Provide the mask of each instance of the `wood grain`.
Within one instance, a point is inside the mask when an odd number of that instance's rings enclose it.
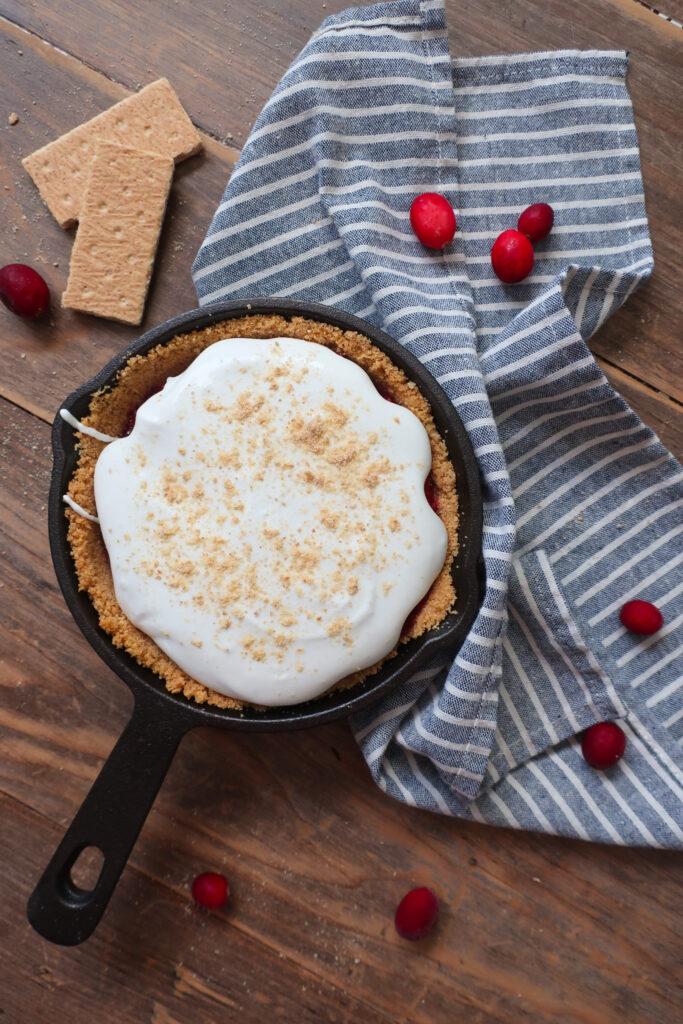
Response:
[[[0,663],[2,752],[0,763],[3,864],[0,937],[3,965],[13,983],[0,988],[0,1007],[8,1024],[27,1024],[21,1010],[29,999],[38,1024],[53,1022],[56,1002],[63,1019],[79,1024],[93,1020],[193,1024],[197,1020],[261,1024],[271,1014],[288,1021],[447,1024],[463,1018],[478,1024],[573,1021],[589,1024],[674,1020],[677,998],[671,983],[678,955],[680,887],[674,854],[608,848],[456,822],[389,801],[374,785],[344,722],[312,731],[252,737],[205,728],[185,738],[96,936],[74,951],[49,946],[31,931],[23,916],[29,891],[131,712],[130,695],[84,642],[66,611],[49,562],[44,509],[50,470],[47,424],[0,400],[6,431],[0,507],[2,561]],[[414,884],[430,884],[442,898],[442,916],[435,936],[420,945],[401,942],[393,930],[393,911],[401,895]],[[188,889],[193,875],[206,868],[225,872],[233,888],[231,904],[221,913],[203,914],[192,907]]]
[[[76,60],[47,46],[13,26],[5,24],[2,40],[5,57],[0,67],[7,105],[20,112],[20,124],[5,130],[6,164],[4,185],[10,222],[7,248],[11,259],[32,261],[43,271],[55,295],[60,295],[65,281],[72,238],[56,226],[20,165],[21,157],[80,120],[95,114],[126,94],[124,88]],[[49,325],[20,322],[0,308],[0,347],[5,367],[0,393],[51,415],[67,393],[94,372],[138,333],[135,329],[62,310],[55,301]],[[160,255],[143,326],[156,323],[197,303],[188,270],[238,153],[206,137],[206,152],[178,167],[163,234]],[[673,351],[675,312],[653,293],[657,277],[602,329],[593,346],[607,361],[675,396],[678,390],[680,356]],[[195,93],[191,81],[181,75],[174,83],[191,114]],[[637,388],[632,389],[636,409],[646,418],[652,405]],[[148,68],[150,79],[163,72],[163,49],[158,66]],[[668,254],[664,270],[673,265],[673,256]],[[59,109],[54,105],[53,96],[60,96]],[[172,4],[171,29],[177,8]],[[475,43],[483,46],[485,41],[475,36]],[[458,39],[461,52],[466,40]],[[294,19],[291,30],[302,23]],[[83,12],[84,20],[95,15]],[[669,296],[680,293],[672,287]]]
[[[597,362],[613,386],[627,402],[655,432],[666,447],[680,459],[683,455],[683,417],[680,405],[661,393],[644,384],[598,357]]]
[[[683,0],[659,0],[655,3],[651,3],[646,0],[636,0],[636,2],[641,3],[650,10],[657,13],[661,16],[670,20],[678,21],[679,24],[683,23]]]
[[[120,1024],[263,1024],[263,1020],[366,1024],[551,1024],[662,1024],[680,1016],[679,964],[681,885],[675,854],[610,848],[456,822],[389,801],[374,785],[344,722],[304,733],[250,737],[201,728],[184,740],[99,930],[82,948],[64,950],[41,941],[24,920],[27,895],[131,713],[130,693],[91,651],[66,610],[49,561],[45,509],[50,474],[49,423],[62,399],[140,331],[61,310],[56,303],[48,324],[22,323],[0,307],[0,407],[4,426],[0,447],[0,809],[4,873],[0,885],[0,1018],[7,1024]],[[0,46],[0,84],[6,109],[21,119],[11,128],[0,111],[0,229],[4,260],[33,262],[58,296],[66,282],[71,236],[55,224],[19,163],[22,156],[160,75],[168,75],[205,139],[205,152],[178,167],[143,328],[196,305],[189,268],[250,126],[284,70],[324,17],[348,5],[345,1],[267,0],[258,6],[210,0],[200,6],[172,2],[0,0]],[[613,384],[673,450],[683,450],[681,354],[677,345],[682,301],[677,275],[680,139],[680,31],[634,0],[446,0],[452,51],[460,55],[577,46],[631,50],[629,86],[634,103],[657,267],[652,281],[609,321],[591,345]],[[420,944],[402,943],[393,930],[394,905],[412,884],[431,884],[442,900],[442,916],[435,936]],[[191,906],[191,877],[206,868],[226,872],[234,893],[226,910],[208,915]],[[663,6],[675,18],[678,0]]]
[[[363,998],[280,955],[232,925],[229,913],[208,915],[188,905],[186,891],[177,892],[166,883],[136,868],[128,869],[119,886],[119,898],[90,942],[74,950],[57,949],[39,941],[26,922],[24,907],[29,890],[28,881],[42,869],[43,851],[58,843],[61,830],[42,815],[2,794],[0,798],[1,813],[8,824],[3,836],[3,849],[11,866],[7,880],[12,886],[12,899],[2,901],[0,927],[14,938],[10,949],[3,950],[3,968],[15,983],[5,987],[2,999],[3,1020],[10,1024],[55,1024],[55,1020],[79,1024],[93,1019],[114,1024],[181,1024],[198,1021],[208,1024],[238,1020],[246,1024],[260,1024],[269,1017],[312,1024],[322,1021],[347,1024],[360,1020],[373,1024],[388,1024],[392,1020]]]
[[[4,262],[29,262],[47,279],[53,298],[49,319],[38,322],[22,321],[0,305],[0,356],[3,362],[0,393],[52,415],[66,395],[145,329],[197,304],[189,270],[238,153],[204,136],[204,152],[181,163],[176,169],[142,327],[127,326],[62,309],[58,300],[66,285],[73,234],[58,227],[20,163],[22,157],[77,122],[95,115],[126,95],[128,91],[73,59],[16,29],[3,24],[0,36],[0,79],[4,102],[21,117],[17,126],[1,128],[0,193],[3,214],[0,224]]]
[[[592,349],[612,364],[683,402],[683,357],[675,343],[677,326],[683,319],[683,294],[677,283],[678,230],[683,211],[678,176],[683,127],[679,112],[683,105],[683,83],[680,73],[681,30],[633,0],[548,0],[542,4],[534,0],[446,0],[452,55],[464,56],[569,47],[630,50],[629,88],[634,104],[656,267],[654,278],[611,319],[592,341]],[[58,4],[0,0],[0,13],[133,90],[167,73],[194,121],[217,138],[241,147],[258,113],[281,76],[323,18],[348,6],[343,0],[323,4],[294,0],[269,0],[254,6],[214,0],[203,4],[200,18],[191,5],[165,0],[135,7],[125,0],[104,0],[97,4],[64,0]],[[79,121],[72,107],[68,128]],[[207,209],[200,221],[205,226],[213,209]],[[118,45],[102,45],[112,34]]]

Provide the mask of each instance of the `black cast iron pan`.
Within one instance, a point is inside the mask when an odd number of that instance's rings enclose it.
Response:
[[[453,406],[429,372],[406,350],[382,331],[349,314],[323,305],[275,298],[227,301],[185,313],[147,332],[65,400],[64,407],[79,419],[87,415],[91,394],[112,382],[130,357],[168,341],[176,335],[247,314],[274,314],[304,316],[366,335],[415,381],[429,402],[437,426],[446,443],[456,472],[460,509],[460,551],[453,570],[458,606],[437,628],[408,643],[375,674],[356,687],[295,706],[238,712],[195,703],[169,693],[157,676],[115,646],[98,625],[97,616],[87,595],[79,591],[66,536],[67,524],[62,498],[76,464],[75,432],[57,414],[52,431],[54,462],[49,500],[49,536],[55,570],[68,607],[87,640],[104,661],[131,688],[135,702],[132,716],[28,901],[28,918],[35,929],[48,940],[65,945],[77,945],[90,935],[101,918],[182,736],[194,727],[208,725],[251,732],[289,730],[313,726],[345,716],[376,701],[392,687],[410,677],[428,657],[442,650],[454,657],[474,619],[481,597],[481,530],[482,508],[478,469],[467,434]],[[70,872],[82,851],[92,845],[103,853],[103,864],[95,887],[88,892],[75,885]]]

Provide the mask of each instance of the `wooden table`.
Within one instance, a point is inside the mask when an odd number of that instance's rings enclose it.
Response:
[[[240,1021],[448,1024],[455,1022],[674,1022],[679,1016],[676,854],[604,847],[466,824],[395,804],[376,789],[344,722],[300,734],[252,737],[201,729],[185,739],[101,925],[92,939],[74,950],[51,946],[36,935],[25,921],[26,897],[131,712],[130,694],[90,650],[66,611],[51,567],[46,536],[46,498],[50,471],[49,426],[62,398],[139,332],[61,309],[56,300],[48,322],[23,323],[0,306],[2,453],[0,789],[2,870],[0,913],[0,1019],[6,1024],[105,1022],[171,1024]],[[161,74],[169,77],[205,139],[204,153],[178,167],[144,325],[148,327],[196,304],[188,269],[250,127],[282,73],[324,17],[346,5],[340,0],[272,0],[252,5],[236,0],[138,3],[133,0],[0,0],[0,200],[1,262],[27,261],[42,271],[56,297],[65,286],[72,237],[54,222],[20,164],[21,157]],[[572,47],[630,49],[629,84],[635,108],[656,266],[654,277],[594,339],[593,349],[611,381],[671,448],[681,450],[683,385],[676,327],[683,323],[680,276],[681,28],[636,0],[447,0],[452,50],[461,55]],[[420,945],[400,941],[392,927],[396,901],[415,883],[434,887],[444,908],[437,932]],[[194,875],[205,868],[226,872],[234,893],[227,909],[211,914],[193,908],[188,889]],[[682,0],[661,0],[671,18],[683,21]]]

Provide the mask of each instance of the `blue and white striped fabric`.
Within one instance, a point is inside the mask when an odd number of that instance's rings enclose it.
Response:
[[[257,121],[192,269],[201,304],[232,297],[270,294],[326,302],[378,324],[409,348],[439,380],[467,426],[484,479],[486,593],[477,619],[457,656],[429,666],[352,724],[375,781],[389,794],[410,804],[480,821],[609,842],[670,847],[683,845],[681,736],[683,732],[683,646],[681,638],[683,470],[612,388],[584,342],[650,273],[653,266],[632,110],[625,84],[627,61],[624,52],[564,51],[475,59],[451,59],[442,0],[403,0],[350,11],[328,18],[287,72]],[[548,201],[555,209],[555,228],[537,248],[534,272],[522,284],[504,287],[492,273],[489,254],[494,238],[535,201]],[[425,251],[410,230],[409,207],[422,191],[440,191],[455,207],[459,230],[444,253]],[[621,720],[629,741],[624,759],[608,773],[595,772],[582,760],[577,733],[605,718]],[[655,637],[640,640],[619,626],[620,606],[634,595],[656,602],[668,623]]]

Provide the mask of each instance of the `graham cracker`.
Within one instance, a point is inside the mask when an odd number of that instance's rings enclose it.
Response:
[[[201,147],[201,140],[169,82],[162,78],[26,157],[21,162],[35,182],[45,203],[62,227],[69,227],[78,220],[88,177],[89,166],[98,140],[107,141],[171,157],[177,162],[197,152]]]
[[[95,150],[81,208],[79,227],[73,247],[67,288],[62,297],[62,306],[133,324],[140,324],[173,173],[174,161],[171,156],[148,152],[114,143],[99,141]]]

